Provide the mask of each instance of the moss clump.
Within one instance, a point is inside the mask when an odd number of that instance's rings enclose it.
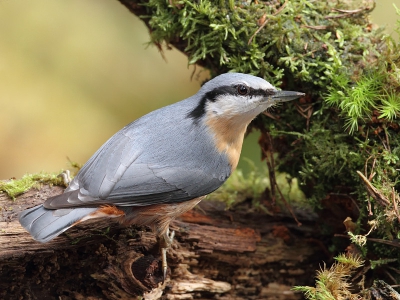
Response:
[[[64,182],[62,178],[56,173],[46,173],[42,172],[37,174],[25,174],[22,178],[18,179],[12,179],[8,181],[0,181],[0,192],[4,192],[8,194],[13,200],[19,195],[24,193],[31,189],[31,188],[38,187],[42,184],[46,184],[64,186]]]
[[[382,37],[382,33],[370,26],[367,17],[374,5],[369,1],[350,2],[324,1],[231,1],[191,1],[187,0],[175,1],[149,0],[143,2],[147,9],[149,16],[144,17],[152,29],[151,36],[152,42],[158,44],[175,44],[188,55],[190,64],[199,63],[204,65],[216,74],[228,71],[233,71],[254,74],[265,78],[275,85],[279,85],[283,78],[307,83],[320,88],[330,84],[332,76],[340,71],[352,70],[355,63],[362,63],[367,56],[378,55],[370,46]],[[345,13],[350,10],[358,11],[354,13]]]
[[[351,279],[350,275],[358,268],[362,266],[364,262],[359,256],[351,255],[344,255],[342,254],[335,258],[336,262],[328,269],[325,264],[317,274],[316,279],[316,287],[302,286],[293,287],[293,290],[304,292],[307,299],[314,300],[337,300],[360,299],[360,296],[351,291],[353,288],[350,279]]]

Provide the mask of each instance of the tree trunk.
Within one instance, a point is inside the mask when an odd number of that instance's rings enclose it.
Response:
[[[40,190],[33,189],[13,201],[4,194],[0,194],[0,299],[131,299],[135,295],[144,295],[144,299],[246,299],[302,299],[301,295],[289,290],[294,285],[312,284],[314,274],[321,261],[331,259],[319,243],[315,243],[320,237],[315,215],[305,214],[298,216],[303,225],[299,227],[285,212],[269,216],[252,208],[251,203],[244,202],[233,210],[227,211],[223,203],[205,199],[196,209],[185,214],[170,227],[177,233],[172,248],[168,251],[169,277],[163,285],[161,276],[158,245],[154,234],[146,228],[133,227],[122,228],[111,220],[92,220],[69,230],[49,243],[43,244],[36,242],[19,224],[17,216],[20,211],[41,203],[48,197],[63,192],[60,187],[43,186]]]

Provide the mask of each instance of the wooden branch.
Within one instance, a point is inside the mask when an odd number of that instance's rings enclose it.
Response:
[[[40,190],[32,189],[14,201],[4,194],[0,194],[0,277],[0,299],[19,299],[28,295],[32,299],[89,299],[130,299],[135,295],[144,295],[145,299],[158,299],[162,293],[167,299],[181,299],[212,298],[218,295],[219,299],[302,299],[301,295],[289,290],[294,285],[312,284],[313,275],[321,261],[329,259],[313,240],[319,236],[318,228],[308,214],[298,215],[304,225],[300,227],[287,215],[282,213],[273,217],[254,210],[249,203],[244,203],[233,211],[226,211],[223,203],[208,200],[201,203],[200,207],[183,215],[181,219],[174,222],[171,227],[176,233],[176,238],[167,256],[170,268],[168,280],[162,285],[157,239],[149,229],[136,227],[122,228],[110,220],[90,221],[68,231],[49,243],[43,244],[37,242],[18,224],[17,215],[22,210],[41,203],[48,197],[63,192],[60,187],[43,186]]]

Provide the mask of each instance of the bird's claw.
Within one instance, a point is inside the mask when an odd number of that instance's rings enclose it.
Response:
[[[163,283],[165,282],[167,275],[167,258],[166,253],[167,255],[167,250],[171,247],[175,234],[174,230],[173,232],[172,230],[170,234],[169,227],[166,232],[162,235],[161,244],[162,266],[163,276]]]

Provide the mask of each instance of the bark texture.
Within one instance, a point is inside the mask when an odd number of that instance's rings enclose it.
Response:
[[[301,299],[301,295],[289,290],[294,285],[313,284],[313,276],[321,261],[330,259],[323,247],[315,241],[321,238],[316,215],[298,212],[298,217],[303,224],[300,228],[287,214],[281,212],[271,216],[253,209],[251,203],[244,202],[233,210],[226,210],[223,203],[207,200],[172,224],[171,229],[175,230],[176,237],[172,247],[168,252],[169,274],[167,281],[162,283],[158,245],[154,234],[147,228],[133,227],[123,228],[109,220],[92,220],[68,231],[49,243],[43,244],[36,242],[19,224],[17,216],[20,211],[41,203],[48,197],[63,192],[61,187],[43,186],[40,190],[32,189],[14,201],[4,194],[0,194],[0,299],[129,299],[140,294],[146,299]]]

